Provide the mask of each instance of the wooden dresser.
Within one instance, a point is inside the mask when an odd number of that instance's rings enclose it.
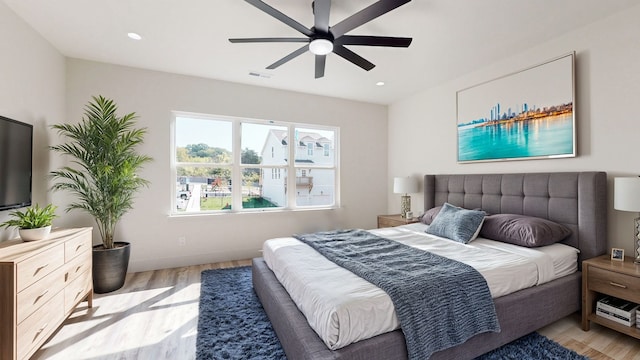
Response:
[[[47,239],[25,243],[19,239],[0,243],[0,360],[13,360],[28,359],[62,323],[79,303],[86,299],[88,303],[88,307],[92,307],[93,290],[92,283],[92,228],[79,228],[75,229],[54,229]]]

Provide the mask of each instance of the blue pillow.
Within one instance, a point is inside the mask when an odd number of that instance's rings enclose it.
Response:
[[[486,215],[484,211],[463,209],[452,205],[446,202],[440,211],[426,231],[426,233],[446,238],[463,243],[469,243],[477,237]]]

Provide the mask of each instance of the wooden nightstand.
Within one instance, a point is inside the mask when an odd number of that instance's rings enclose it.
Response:
[[[582,270],[582,328],[585,332],[589,330],[591,321],[631,336],[640,339],[640,329],[623,325],[596,315],[595,308],[596,301],[603,295],[607,295],[622,299],[636,303],[640,303],[640,265],[634,265],[632,257],[626,257],[623,262],[610,260],[610,254],[583,261]]]
[[[419,222],[419,218],[414,218],[408,219],[404,218],[399,214],[395,214],[393,215],[378,215],[377,220],[378,224],[378,228],[392,227],[409,224]]]

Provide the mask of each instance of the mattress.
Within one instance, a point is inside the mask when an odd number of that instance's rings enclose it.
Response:
[[[310,247],[293,238],[268,239],[263,245],[263,255],[266,263],[286,290],[301,312],[305,315],[310,326],[318,335],[329,349],[335,350],[355,342],[397,329],[399,324],[392,302],[386,293],[374,285],[329,261]],[[493,299],[525,288],[542,284],[576,271],[578,250],[567,245],[557,244],[539,248],[526,248],[487,239],[479,238],[467,245],[424,233],[427,225],[417,223],[398,227],[369,230],[374,234],[465,263],[479,271],[486,280]]]

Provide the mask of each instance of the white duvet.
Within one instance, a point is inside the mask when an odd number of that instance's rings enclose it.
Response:
[[[355,342],[397,329],[399,324],[391,299],[381,289],[328,260],[310,247],[293,238],[278,238],[265,241],[263,248],[263,255],[266,263],[289,294],[314,330],[330,349],[335,350]],[[538,285],[577,271],[577,249],[561,244],[532,249],[480,238],[468,244],[463,244],[424,233],[426,225],[417,223],[398,227],[369,230],[374,234],[465,263],[473,267],[483,275],[486,280],[493,299],[529,287]]]

